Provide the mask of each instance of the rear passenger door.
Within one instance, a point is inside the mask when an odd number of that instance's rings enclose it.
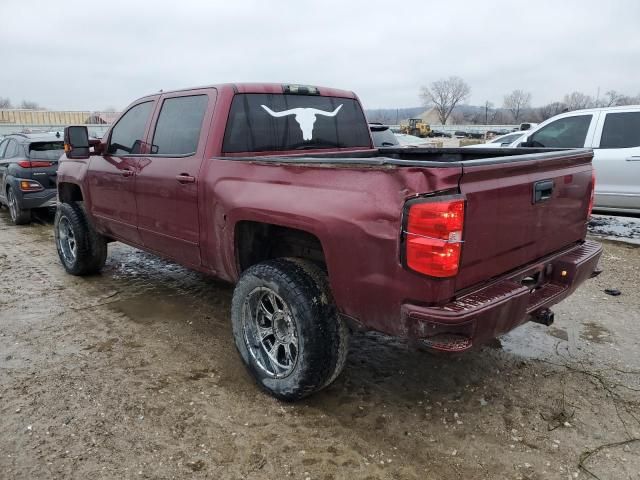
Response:
[[[198,175],[202,164],[208,130],[204,125],[209,125],[216,96],[213,88],[163,96],[154,116],[149,136],[151,153],[140,158],[136,180],[136,200],[138,208],[138,227],[145,247],[189,265],[197,266],[201,265],[200,248],[200,224],[198,200],[203,184]]]
[[[596,196],[595,203],[596,207],[640,210],[640,112],[637,108],[619,109],[601,114],[596,133],[596,140],[593,145],[594,151],[594,167],[596,171]]]

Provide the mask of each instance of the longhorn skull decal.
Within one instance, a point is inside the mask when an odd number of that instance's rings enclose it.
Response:
[[[303,140],[312,140],[313,130],[317,115],[332,117],[336,116],[342,107],[344,105],[340,104],[333,112],[328,112],[314,108],[295,108],[279,112],[275,112],[264,105],[260,106],[270,115],[277,118],[295,114],[295,119],[299,125],[303,136]]]

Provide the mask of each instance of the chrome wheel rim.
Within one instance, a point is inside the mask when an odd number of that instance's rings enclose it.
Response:
[[[77,244],[73,230],[69,221],[66,217],[62,216],[59,221],[57,230],[58,232],[58,245],[66,263],[72,265],[75,261],[77,253]]]
[[[242,316],[244,339],[247,349],[260,369],[272,378],[280,378],[288,376],[295,368],[299,354],[299,344],[297,326],[289,308],[282,298],[269,288],[265,287],[258,287],[247,295],[243,308]]]
[[[8,203],[10,214],[11,217],[14,222],[18,216],[18,211],[17,200],[15,196],[15,195],[11,189],[9,189],[8,194]]]

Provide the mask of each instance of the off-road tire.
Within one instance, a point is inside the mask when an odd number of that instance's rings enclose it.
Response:
[[[87,218],[83,209],[78,203],[60,203],[57,207],[55,216],[54,225],[55,242],[60,260],[67,273],[78,276],[83,276],[98,273],[105,264],[107,256],[107,240],[95,230]],[[73,260],[66,259],[61,247],[59,225],[65,219],[73,232],[76,243],[76,254]]]
[[[234,290],[231,312],[234,340],[240,356],[260,387],[276,398],[287,401],[299,400],[328,386],[339,376],[345,364],[348,351],[349,331],[345,323],[339,316],[332,297],[325,272],[313,263],[302,259],[290,258],[281,258],[256,264],[243,272]],[[284,300],[290,310],[297,331],[299,346],[297,361],[292,371],[285,377],[275,378],[263,370],[250,352],[246,343],[243,318],[244,304],[248,297],[257,288],[266,288],[271,290]]]
[[[7,187],[7,205],[10,212],[10,217],[15,225],[21,225],[30,224],[32,217],[30,209],[22,209],[18,199],[14,192],[12,187]]]

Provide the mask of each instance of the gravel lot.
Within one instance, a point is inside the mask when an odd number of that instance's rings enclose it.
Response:
[[[606,271],[556,308],[556,324],[550,328],[528,324],[481,350],[458,357],[438,357],[409,348],[405,343],[376,334],[355,335],[345,372],[328,390],[297,404],[283,404],[258,391],[241,365],[232,343],[228,312],[232,287],[122,245],[110,244],[110,258],[102,275],[84,279],[65,275],[56,256],[50,219],[20,229],[9,224],[7,210],[1,210],[0,223],[0,478],[83,478],[360,479],[554,479],[593,478],[579,464],[601,479],[640,479],[640,442],[629,440],[640,437],[640,287],[640,251],[636,245],[607,241],[602,265]],[[605,288],[619,288],[621,296],[605,295]]]

